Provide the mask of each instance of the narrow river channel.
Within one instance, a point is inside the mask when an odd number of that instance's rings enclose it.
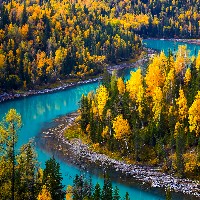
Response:
[[[23,126],[20,132],[19,137],[18,147],[27,142],[32,138],[37,137],[38,133],[48,126],[50,126],[50,122],[54,119],[58,117],[72,112],[77,110],[79,105],[79,101],[82,94],[87,94],[89,91],[94,90],[98,87],[99,82],[94,82],[66,89],[66,90],[53,93],[39,95],[26,97],[10,101],[0,103],[0,120],[7,113],[9,109],[14,108],[22,115]],[[165,199],[164,195],[156,190],[153,191],[151,190],[146,191],[127,183],[128,184],[123,184],[114,180],[113,184],[118,186],[120,190],[120,195],[125,197],[125,192],[129,192],[131,199],[138,200],[158,200]],[[61,170],[63,177],[63,183],[66,185],[73,184],[73,178],[76,174],[80,174],[80,169],[70,164],[62,162],[61,160],[57,159],[61,166]],[[143,40],[147,47],[153,48],[159,50],[165,50],[166,53],[170,47],[172,50],[177,49],[177,45],[184,43],[170,41],[156,40]],[[37,147],[36,146],[36,150],[38,155],[38,160],[43,168],[45,164],[45,161],[51,157],[52,155],[48,153]],[[200,50],[200,46],[190,44],[188,47],[192,54],[194,54]],[[98,182],[101,184],[103,183],[103,179],[95,174],[90,174],[94,183]],[[126,70],[126,75],[130,74],[130,70]]]

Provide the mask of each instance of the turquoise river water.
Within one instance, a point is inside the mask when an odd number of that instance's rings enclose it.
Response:
[[[27,142],[32,138],[36,138],[43,128],[49,125],[54,119],[58,117],[77,110],[79,105],[79,101],[82,94],[87,94],[89,91],[94,90],[98,87],[98,83],[96,82],[77,86],[75,87],[53,93],[31,96],[18,99],[10,101],[0,103],[0,120],[7,113],[9,109],[14,108],[22,115],[23,126],[19,134],[19,141],[17,145],[18,147]],[[113,184],[119,187],[121,196],[124,196],[126,191],[129,192],[131,199],[138,200],[161,200],[165,199],[164,195],[154,190],[154,192],[151,190],[143,190],[130,184],[123,184],[117,181],[113,180]],[[63,183],[66,185],[73,183],[73,178],[76,174],[80,174],[79,168],[68,163],[63,162],[57,158],[57,160],[60,164],[63,177]],[[177,49],[177,45],[184,43],[178,42],[174,43],[173,41],[153,40],[144,40],[145,45],[148,47],[167,52],[170,47],[172,50]],[[45,164],[45,161],[51,157],[51,153],[46,152],[41,149],[36,145],[36,153],[37,151],[39,162],[43,168]],[[92,174],[90,174],[94,183],[98,182],[101,184],[103,183],[103,179],[99,176]],[[200,46],[192,45],[187,45],[192,54],[200,50]],[[131,69],[125,71],[126,75],[130,74]]]

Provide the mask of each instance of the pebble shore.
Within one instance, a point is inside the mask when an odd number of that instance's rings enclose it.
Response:
[[[73,87],[84,84],[100,81],[103,78],[101,77],[96,77],[98,78],[94,78],[86,80],[81,80],[77,82],[72,83],[62,84],[62,86],[57,87],[49,89],[39,90],[30,90],[26,92],[22,93],[6,93],[0,94],[0,102],[1,102],[18,98],[20,98],[35,95],[43,94],[48,93],[52,93],[57,91],[64,90],[68,88]],[[122,70],[126,68],[130,68],[142,66],[144,63],[148,61],[148,59],[146,58],[142,58],[135,62],[131,63],[124,63],[112,66],[108,66],[107,69],[109,73],[112,73],[112,71],[117,70]],[[151,50],[148,51],[151,52]]]
[[[43,132],[42,135],[45,140],[53,139],[52,142],[55,143],[55,140],[58,141],[57,150],[63,152],[64,156],[69,156],[74,163],[72,164],[78,164],[75,158],[79,158],[79,160],[89,163],[89,165],[95,164],[104,169],[109,168],[113,171],[121,173],[127,177],[133,178],[140,182],[149,184],[151,187],[158,188],[170,188],[171,191],[178,192],[200,198],[200,182],[187,179],[182,179],[174,176],[170,174],[163,173],[159,167],[142,166],[140,165],[128,164],[125,162],[112,159],[107,156],[103,154],[97,153],[90,150],[87,144],[83,144],[80,139],[74,139],[70,141],[64,137],[64,133],[65,129],[72,124],[77,116],[77,113],[72,113],[72,114],[56,119],[56,121],[59,125]]]

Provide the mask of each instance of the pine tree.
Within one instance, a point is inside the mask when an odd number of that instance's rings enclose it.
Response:
[[[85,177],[81,175],[80,176],[76,175],[73,182],[73,200],[82,200],[87,198],[91,198],[92,196],[92,192],[91,194],[92,189],[92,185],[91,180],[90,178],[89,183]]]
[[[65,198],[65,193],[63,189],[64,187],[62,184],[62,176],[60,172],[60,167],[59,163],[57,163],[54,157],[46,161],[45,166],[45,168],[43,174],[43,179],[42,181],[44,186],[45,184],[47,188],[51,194],[52,199],[61,200]]]
[[[18,157],[17,162],[18,160],[17,173],[16,179],[17,185],[17,193],[20,194],[20,198],[23,199],[35,199],[37,196],[38,190],[40,189],[40,185],[37,182],[36,171],[37,173],[38,167],[38,163],[36,154],[34,150],[33,143],[31,140],[30,142],[24,145],[20,148],[20,154]]]
[[[101,200],[112,200],[113,199],[112,188],[112,184],[110,179],[109,178],[105,178],[104,181],[104,183],[101,196]]]
[[[177,131],[176,140],[176,162],[177,170],[178,174],[182,177],[184,173],[184,165],[183,154],[185,150],[185,137],[183,129],[181,126],[179,126]]]
[[[125,200],[130,200],[129,193],[127,192],[126,191]]]
[[[116,186],[114,190],[113,196],[113,200],[120,200],[119,190],[117,186]]]
[[[101,200],[101,189],[99,184],[97,183],[95,187],[95,189],[93,195],[93,200]]]

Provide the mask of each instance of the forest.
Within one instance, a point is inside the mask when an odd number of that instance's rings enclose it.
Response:
[[[13,89],[29,89],[35,86],[62,79],[71,78],[78,78],[82,79],[88,76],[96,75],[103,72],[106,63],[114,63],[129,59],[138,52],[141,45],[141,39],[130,29],[125,27],[114,19],[114,14],[109,7],[109,3],[89,2],[72,3],[68,0],[60,1],[53,0],[47,1],[26,1],[20,2],[12,0],[13,1],[5,1],[0,8],[0,77],[0,91],[9,91]]]
[[[132,72],[129,80],[119,76],[115,71],[111,74],[107,72],[106,67],[136,59],[141,55],[145,54],[142,44],[142,38],[189,39],[200,39],[200,0],[89,0],[0,0],[0,94],[24,92],[62,85],[67,81],[71,83],[96,77],[102,76],[102,82],[96,91],[82,96],[75,127],[68,128],[65,133],[66,138],[75,131],[81,137],[87,138],[87,145],[94,151],[112,156],[116,159],[132,164],[160,167],[164,173],[194,180],[200,180],[200,53],[195,57],[190,57],[186,46],[180,46],[176,53],[169,50],[167,57],[162,51],[154,56],[149,62],[147,67],[139,68]],[[73,185],[64,186],[59,164],[54,157],[46,161],[44,169],[41,168],[35,149],[35,141],[31,140],[17,149],[18,135],[23,123],[20,114],[14,109],[10,109],[0,123],[0,199],[4,200],[11,199],[36,199],[41,200],[68,199],[79,200],[83,199],[94,200],[109,200],[130,199],[129,194],[124,197],[120,197],[119,189],[113,186],[109,177],[104,177],[104,182],[102,186],[93,184],[90,178],[79,175],[73,178]],[[169,190],[166,199],[171,199]]]
[[[154,56],[146,69],[139,68],[135,72],[131,72],[131,76],[130,80],[125,81],[114,73],[110,76],[105,74],[102,85],[96,91],[96,93],[90,93],[86,96],[83,95],[80,104],[79,115],[78,120],[82,134],[87,135],[95,148],[97,150],[101,152],[105,150],[116,153],[118,159],[122,157],[128,162],[136,164],[161,165],[164,172],[175,172],[178,176],[199,179],[200,177],[200,94],[200,52],[197,58],[188,58],[186,46],[180,46],[178,51],[175,56],[170,53],[168,57],[162,52],[158,55]]]
[[[104,182],[102,188],[97,182],[94,186],[90,177],[86,177],[84,174],[73,176],[73,185],[68,185],[66,189],[62,182],[63,178],[60,169],[60,165],[54,157],[51,158],[45,162],[45,168],[42,170],[35,151],[35,143],[32,139],[26,144],[22,145],[18,150],[16,146],[18,139],[19,132],[22,126],[21,115],[14,109],[10,109],[3,119],[0,123],[0,198],[2,200],[9,200],[7,199],[18,200],[26,199],[35,200],[81,200],[85,199],[92,200],[120,200],[119,189],[113,186],[109,177],[107,176],[104,177]],[[128,192],[123,199],[130,200]]]
[[[24,1],[10,0],[4,0],[0,5],[0,92],[22,89],[20,90],[34,89],[36,85],[43,85],[61,80],[72,78],[84,79],[85,77],[92,76],[102,73],[105,66],[110,63],[116,63],[133,58],[136,54],[140,54],[141,44],[141,37],[174,38],[198,38],[200,34],[200,27],[199,0],[182,1],[178,0],[144,0],[120,1],[116,0],[108,1],[98,1],[94,0],[76,1],[62,0],[64,1],[51,0],[47,1],[39,0],[28,0]]]

